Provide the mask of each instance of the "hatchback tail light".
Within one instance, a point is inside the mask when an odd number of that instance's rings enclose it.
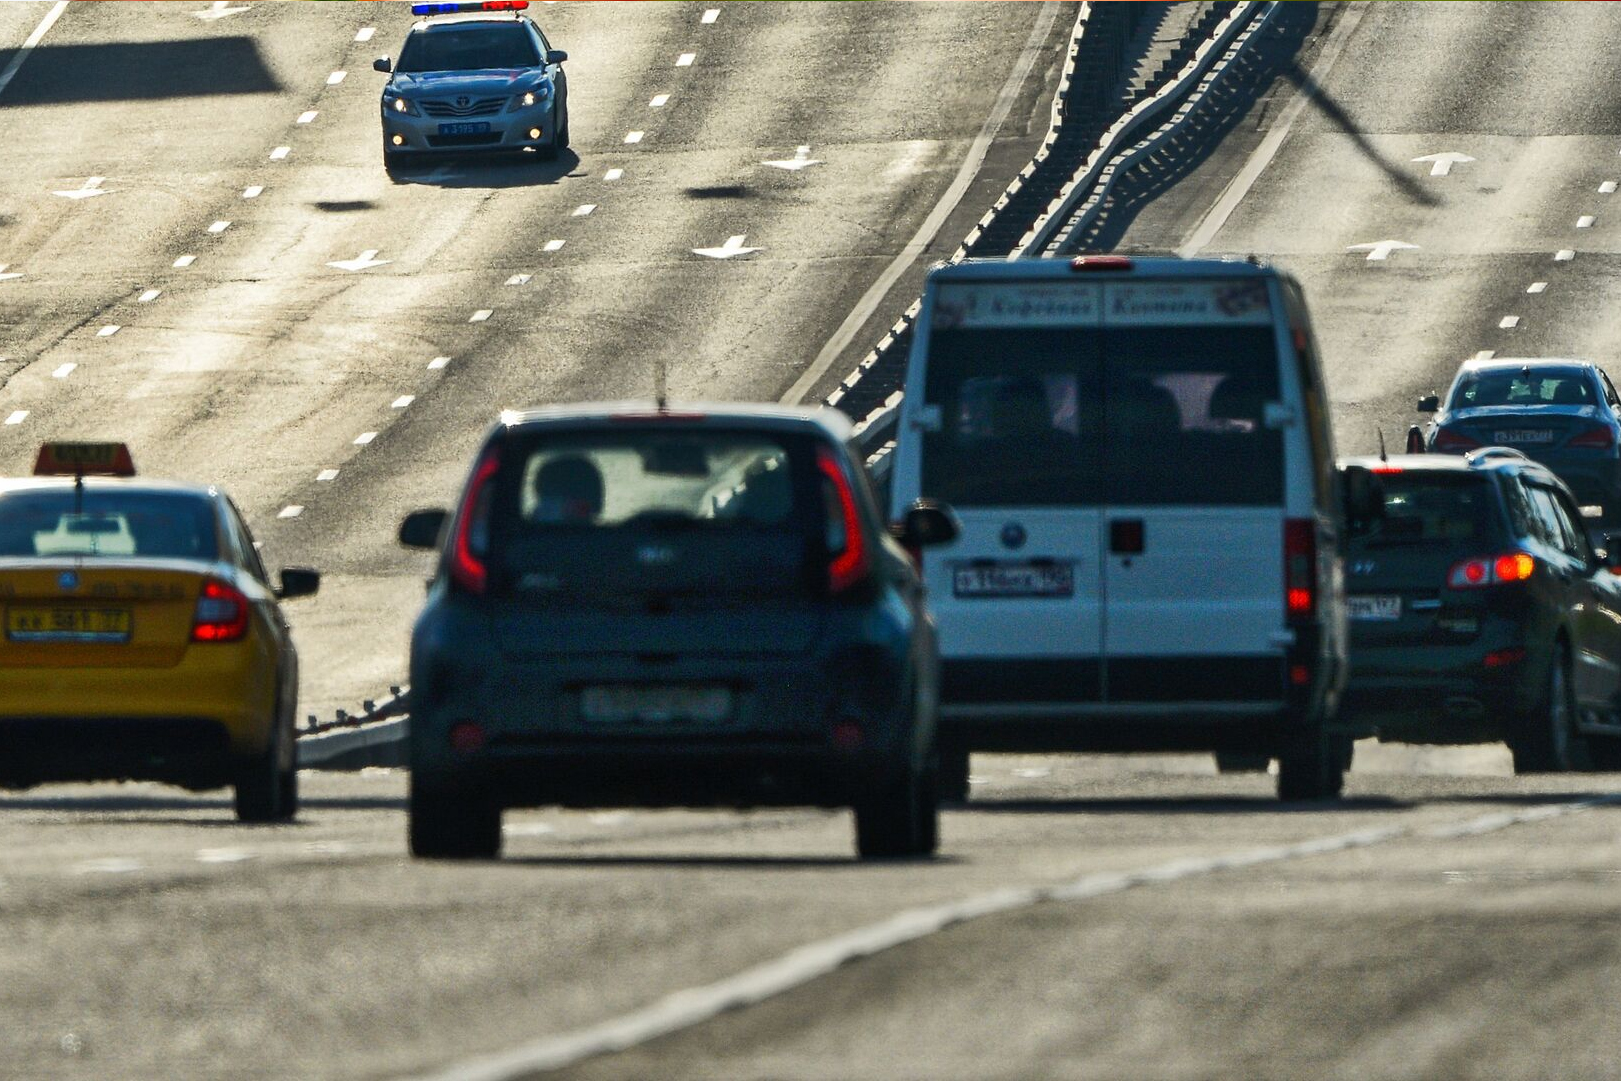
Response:
[[[195,608],[190,640],[197,643],[228,643],[242,640],[247,634],[249,624],[250,602],[244,593],[221,579],[205,579]]]
[[[1615,437],[1611,428],[1606,425],[1596,425],[1571,438],[1566,445],[1572,448],[1609,449],[1615,445]]]
[[[845,593],[865,580],[871,570],[871,561],[853,489],[842,467],[832,453],[824,447],[818,450],[817,464],[826,482],[828,497],[828,550],[831,555],[828,584],[834,595]]]
[[[1437,431],[1434,437],[1433,447],[1436,451],[1449,452],[1461,452],[1480,448],[1483,444],[1477,439],[1452,429],[1442,428]]]
[[[1446,584],[1452,589],[1470,589],[1502,584],[1511,584],[1526,581],[1534,574],[1537,564],[1535,557],[1523,552],[1513,552],[1495,556],[1476,557],[1457,562],[1449,572]]]
[[[488,546],[490,486],[500,467],[499,452],[492,450],[479,463],[457,516],[448,557],[449,575],[455,585],[469,593],[483,594],[488,586],[487,550]]]

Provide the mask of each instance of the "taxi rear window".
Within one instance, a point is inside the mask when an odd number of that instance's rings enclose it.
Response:
[[[41,492],[16,492],[0,496],[0,558],[52,557],[113,558],[141,557],[213,560],[218,558],[218,537],[213,506],[203,498],[177,493],[84,492],[82,497],[70,490]]]
[[[509,24],[463,29],[418,31],[408,38],[397,66],[398,71],[408,73],[447,71],[529,68],[539,65],[538,53],[528,30],[520,25]]]

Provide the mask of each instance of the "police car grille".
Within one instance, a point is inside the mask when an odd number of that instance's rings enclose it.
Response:
[[[462,106],[451,100],[432,100],[420,102],[423,111],[427,116],[458,118],[497,115],[507,99],[503,98],[483,98],[472,100],[467,106]]]

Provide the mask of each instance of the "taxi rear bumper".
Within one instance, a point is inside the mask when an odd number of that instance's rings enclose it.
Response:
[[[36,784],[73,781],[130,780],[164,781],[199,790],[232,784],[237,757],[232,754],[230,738],[225,727],[215,720],[183,717],[120,717],[68,718],[56,717],[7,717],[0,720],[0,787],[28,787]]]

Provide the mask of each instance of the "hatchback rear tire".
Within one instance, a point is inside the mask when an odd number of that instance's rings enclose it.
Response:
[[[1569,675],[1569,657],[1562,644],[1556,651],[1543,686],[1543,692],[1537,704],[1520,716],[1518,726],[1519,730],[1509,744],[1516,774],[1567,772],[1591,769],[1592,762],[1587,742],[1576,729],[1576,705]]]
[[[1306,730],[1291,736],[1278,757],[1277,792],[1279,799],[1287,802],[1304,801],[1322,801],[1337,798],[1343,790],[1345,759],[1341,741],[1325,732],[1321,719],[1313,719],[1307,722]]]
[[[500,806],[474,795],[429,784],[419,783],[413,778],[410,792],[408,834],[411,853],[420,858],[462,860],[496,859],[500,856],[502,840],[502,810]]]

